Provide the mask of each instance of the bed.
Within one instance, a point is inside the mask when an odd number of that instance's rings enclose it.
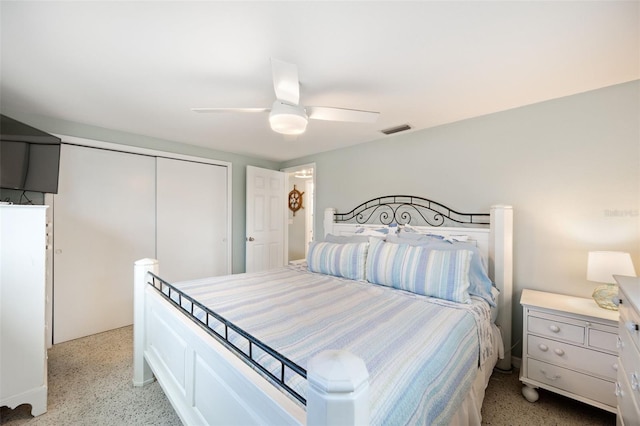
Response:
[[[311,243],[306,261],[268,271],[172,283],[160,279],[158,262],[150,258],[137,261],[134,268],[134,385],[141,386],[157,379],[184,424],[346,424],[480,424],[480,411],[485,389],[494,366],[510,370],[512,210],[509,206],[493,206],[489,213],[463,214],[424,198],[408,196],[386,196],[370,200],[343,214],[327,208],[324,217],[325,238]],[[489,275],[483,278],[477,270],[479,264]]]

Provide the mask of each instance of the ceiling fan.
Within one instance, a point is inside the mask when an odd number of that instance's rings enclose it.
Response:
[[[277,99],[270,108],[192,108],[193,112],[209,113],[232,112],[242,113],[269,112],[269,121],[273,131],[287,135],[300,135],[306,130],[308,119],[366,123],[373,123],[378,119],[379,112],[330,107],[310,106],[303,106],[299,104],[299,83],[297,65],[271,58],[274,88]]]

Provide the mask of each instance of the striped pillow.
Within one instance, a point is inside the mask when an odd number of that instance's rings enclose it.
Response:
[[[415,293],[461,303],[466,303],[470,302],[469,289],[470,285],[469,272],[473,252],[469,250],[435,250],[422,247],[412,247],[413,251],[407,258],[408,266],[398,288]]]
[[[404,258],[406,252],[410,247],[404,244],[395,244],[387,243],[383,240],[374,238],[370,239],[370,245],[366,263],[366,280],[372,283],[392,287],[398,287],[400,284]]]
[[[311,271],[355,280],[365,280],[365,265],[369,243],[364,242],[360,243],[348,243],[344,244],[314,241],[310,243],[307,258],[308,269]]]
[[[392,287],[423,295],[464,303],[469,302],[469,269],[473,252],[469,250],[435,250],[428,247],[389,243],[371,240],[366,268],[366,276],[368,281],[373,283]]]

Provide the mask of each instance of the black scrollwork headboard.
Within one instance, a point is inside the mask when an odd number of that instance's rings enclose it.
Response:
[[[425,225],[437,227],[443,225],[449,221],[457,224],[490,225],[490,213],[461,213],[434,201],[420,197],[401,195],[393,195],[375,198],[363,203],[346,213],[334,213],[334,222],[348,222],[362,224],[369,224],[378,223],[385,225],[396,223],[400,225],[411,225],[420,226]]]

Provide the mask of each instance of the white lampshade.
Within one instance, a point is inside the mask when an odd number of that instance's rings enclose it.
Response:
[[[621,275],[634,276],[636,275],[630,254],[629,253],[612,251],[593,251],[588,253],[587,280],[591,281],[611,284],[616,282],[612,275]]]
[[[305,132],[308,120],[305,110],[298,105],[290,105],[277,100],[273,105],[269,117],[269,119],[272,130],[276,132],[288,135],[298,135]]]

